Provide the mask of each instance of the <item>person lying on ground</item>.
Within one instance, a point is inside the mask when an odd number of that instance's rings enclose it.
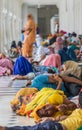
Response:
[[[27,84],[27,88],[29,84],[31,88],[38,88],[36,89],[40,90],[45,87],[51,88],[59,90],[63,90],[66,94],[67,92],[67,90],[64,84],[65,82],[72,83],[79,85],[80,85],[78,92],[77,91],[76,96],[80,90],[80,89],[82,85],[82,81],[72,76],[68,76],[64,75],[66,76],[60,75],[62,76],[55,74],[44,74],[46,75],[42,74],[40,75],[35,77],[32,81],[30,79],[29,82]],[[26,76],[25,78],[27,78]],[[23,80],[23,77],[22,78]]]
[[[15,111],[21,107],[22,103],[25,104],[26,104],[26,101],[27,103],[29,98],[31,100],[32,99],[34,94],[37,94],[35,93],[39,91],[35,88],[22,88],[15,94],[14,98],[10,103],[10,105],[13,111]],[[32,97],[32,98],[31,99],[31,97]]]
[[[15,112],[20,115],[25,115],[30,117],[34,117],[36,119],[35,117],[40,117],[38,116],[34,116],[37,115],[36,112],[39,108],[40,109],[45,106],[51,104],[55,106],[57,106],[61,105],[63,107],[62,105],[64,105],[64,106],[69,104],[70,105],[71,103],[65,95],[63,91],[59,90],[55,90],[51,88],[44,88],[33,95],[31,99],[32,99],[34,100],[30,100],[30,101],[28,104],[28,100],[26,104],[26,100],[23,100],[26,98],[22,98],[22,104],[23,104],[25,105],[21,105],[20,109]],[[72,104],[74,105],[70,106],[71,108],[71,110],[77,107],[76,106],[73,102]],[[57,113],[59,114],[54,116],[57,116],[62,114],[64,114],[60,112],[61,113]],[[36,122],[38,122],[37,119]],[[74,106],[76,107],[71,107]],[[71,113],[66,113],[69,114]],[[57,108],[56,110],[58,110]]]
[[[5,126],[7,127],[1,126],[0,125],[0,130],[21,130],[19,129],[24,130],[76,130],[80,127],[82,126],[82,90],[79,95],[79,108],[73,111],[73,113],[66,119],[62,121],[58,122],[52,121],[54,120],[49,120],[42,123],[37,124],[32,126],[15,126],[9,127]]]
[[[71,102],[68,98],[64,97],[63,96],[63,101],[61,105],[61,103],[58,105],[55,104],[54,106],[54,104],[56,99],[54,98],[57,96],[53,95],[50,97],[49,96],[48,102],[49,100],[49,104],[46,104],[41,106],[34,110],[33,114],[35,122],[37,123],[43,120],[44,119],[46,119],[43,117],[48,117],[48,119],[51,118],[49,119],[53,119],[57,121],[64,120],[62,119],[67,118],[67,116],[71,114],[73,110],[75,110],[77,107],[75,103]],[[61,98],[61,95],[60,96]]]

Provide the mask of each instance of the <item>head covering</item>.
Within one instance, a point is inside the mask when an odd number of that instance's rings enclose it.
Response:
[[[27,75],[29,79],[33,79],[35,76],[36,75],[32,72],[28,73]]]
[[[72,37],[72,44],[74,42],[78,43],[78,39],[76,37]]]
[[[63,39],[61,37],[57,37],[56,42],[59,44],[63,44]]]
[[[73,37],[77,37],[77,35],[74,31],[72,34]]]
[[[68,36],[71,37],[73,35],[70,33],[68,33]]]
[[[42,105],[36,108],[33,113],[34,120],[36,123],[40,121],[41,119],[37,113],[37,111],[41,109],[48,104],[43,104],[45,105]],[[54,108],[55,109],[57,109],[55,105]]]
[[[16,41],[12,41],[11,46],[11,48],[16,48]]]
[[[63,96],[59,94],[54,94],[48,98],[48,102],[51,104],[56,104],[56,105],[64,103],[63,102]]]
[[[19,40],[17,45],[21,48],[22,48],[22,42],[20,41]]]
[[[63,30],[59,30],[61,31],[59,33],[65,34],[67,33]]]

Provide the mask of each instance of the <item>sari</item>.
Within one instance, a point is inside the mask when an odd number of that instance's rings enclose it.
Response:
[[[18,75],[18,74],[23,76],[29,74],[27,73],[33,72],[32,66],[30,62],[24,57],[20,55],[17,59],[14,65],[13,73],[14,75]]]
[[[61,58],[59,54],[51,54],[51,56],[50,54],[46,60],[45,59],[44,66],[50,66],[60,68],[61,64]]]
[[[33,19],[34,18],[32,18],[28,19],[28,20],[25,27],[24,38],[24,43],[22,49],[22,55],[25,57],[31,57],[32,56],[33,48],[33,43],[35,42],[36,32],[36,28],[35,23]]]

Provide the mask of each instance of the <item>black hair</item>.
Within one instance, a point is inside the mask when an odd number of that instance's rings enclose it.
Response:
[[[72,34],[72,36],[77,37],[77,35],[74,31]]]
[[[16,48],[16,41],[14,39],[11,43],[11,48]]]
[[[18,45],[21,49],[22,47],[22,42],[20,41],[18,41]]]
[[[81,109],[82,107],[82,89],[79,94],[79,103]]]
[[[49,40],[49,43],[50,45],[54,43],[55,41],[56,43],[56,38],[58,37],[54,36]]]
[[[26,31],[23,29],[22,28],[21,33],[24,33]]]
[[[48,74],[49,73],[55,74],[56,72],[52,69],[49,68],[48,70]]]
[[[64,40],[63,43],[63,47],[67,47],[68,45],[68,44],[67,40]]]
[[[32,61],[31,63],[32,65],[37,64],[38,66],[39,62],[37,61]]]

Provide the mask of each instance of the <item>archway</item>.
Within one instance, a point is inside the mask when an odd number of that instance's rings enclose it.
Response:
[[[41,6],[35,5],[28,5],[25,3],[23,3],[22,8],[22,13],[23,25],[23,27],[26,19],[26,15],[30,13],[32,13],[34,17],[36,24],[38,24],[38,25],[40,29],[40,33],[44,38],[49,34],[51,33],[51,27],[50,23],[51,25],[50,20],[51,18],[56,15],[57,16],[59,17],[59,10],[56,5],[39,5]]]
[[[40,33],[41,33],[43,37],[44,35],[44,37],[51,33],[51,22],[50,22],[52,17],[54,16],[58,16],[59,19],[59,11],[56,5],[45,5],[45,6],[38,8],[38,24],[40,29]],[[54,26],[53,24],[52,26],[54,29],[55,25],[55,21],[53,21]]]

